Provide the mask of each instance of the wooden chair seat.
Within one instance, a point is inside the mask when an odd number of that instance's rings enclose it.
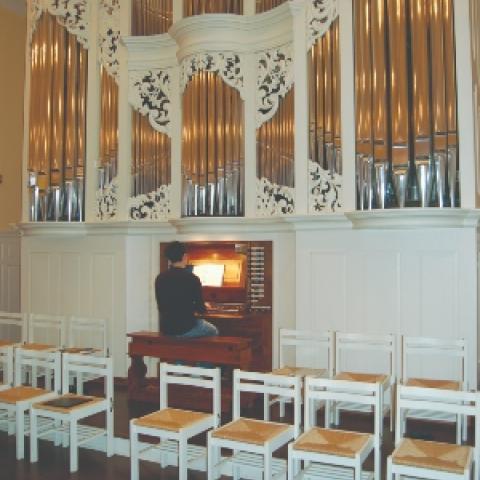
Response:
[[[458,474],[463,474],[470,463],[472,458],[472,448],[468,446],[462,446],[451,444],[405,438],[392,454],[392,460],[394,464],[424,468],[439,471]]]
[[[79,347],[69,347],[62,349],[62,353],[79,354],[89,354],[96,353],[100,352],[100,350],[95,348]]]
[[[459,381],[449,380],[441,380],[418,378],[409,378],[405,384],[407,386],[412,386],[426,388],[434,388],[459,391],[461,389],[461,384]]]
[[[28,386],[17,386],[4,390],[0,391],[0,403],[16,404],[17,402],[27,400],[33,399],[36,397],[49,393],[49,391],[41,388],[32,387]]]
[[[354,372],[342,372],[334,376],[334,380],[340,380],[356,382],[375,383],[385,383],[389,379],[389,375],[383,374],[360,373]]]
[[[303,434],[293,443],[293,449],[323,454],[354,458],[366,446],[372,435],[361,433],[315,427]]]
[[[53,411],[63,413],[68,413],[81,408],[103,401],[104,399],[99,397],[87,396],[80,395],[74,394],[66,394],[54,398],[50,400],[36,403],[33,405],[36,409]],[[68,405],[71,400],[72,404]],[[65,405],[61,405],[62,401]],[[81,402],[76,404],[76,401]]]
[[[202,413],[193,411],[170,408],[166,408],[134,420],[134,423],[139,426],[178,432],[183,428],[189,427],[195,423],[206,419],[212,416],[211,414]]]
[[[289,376],[295,376],[304,377],[308,376],[319,377],[325,377],[327,373],[327,369],[318,369],[305,367],[301,367],[285,366],[285,367],[274,369],[271,373],[276,375]]]
[[[0,338],[0,348],[5,347],[11,346],[15,345],[15,342],[7,340],[1,340]]]
[[[243,442],[260,445],[263,445],[285,431],[291,428],[289,425],[246,418],[239,418],[239,419],[231,422],[215,430],[212,434],[213,437],[227,439],[227,440]]]
[[[21,345],[21,348],[25,350],[40,351],[54,350],[57,348],[53,345],[44,344],[36,343],[26,343]]]

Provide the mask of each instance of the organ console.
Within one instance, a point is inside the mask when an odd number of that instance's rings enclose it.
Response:
[[[256,371],[270,371],[272,367],[272,241],[211,241],[186,243],[189,265],[202,282],[204,299],[207,305],[207,312],[201,316],[219,328],[220,339],[192,339],[184,340],[167,337],[151,332],[132,333],[128,335],[131,339],[129,352],[132,362],[129,372],[129,398],[138,400],[158,402],[158,383],[149,380],[145,377],[147,369],[143,360],[144,356],[155,357],[165,361],[181,361],[186,364],[206,362],[222,366],[223,410],[230,410],[229,398],[231,393],[231,368],[241,368]],[[168,262],[164,254],[167,243],[160,243],[160,270],[165,271],[168,267]],[[185,403],[190,397],[179,391],[172,400],[180,407],[189,408]]]

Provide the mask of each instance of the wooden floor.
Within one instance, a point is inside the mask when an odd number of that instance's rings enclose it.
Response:
[[[79,459],[79,471],[75,474],[70,475],[68,469],[68,450],[61,447],[54,447],[50,442],[40,441],[39,452],[39,462],[35,464],[29,464],[28,440],[26,444],[26,461],[15,461],[15,436],[8,437],[3,431],[0,435],[0,480],[62,480],[66,479],[79,480],[126,480],[130,479],[129,468],[129,458],[118,456],[107,459],[104,454],[80,448]],[[125,389],[117,388],[115,392],[115,436],[128,438],[128,419],[136,417],[155,410],[156,406],[128,402]],[[433,424],[425,422],[409,422],[409,433],[418,438],[446,441],[453,441],[455,433],[453,427],[447,424]],[[177,473],[175,468],[169,468],[162,470],[158,465],[148,462],[141,462],[141,480],[177,480]],[[348,428],[367,432],[371,431],[372,420],[366,415],[344,413],[342,417],[342,428]],[[388,425],[385,425],[385,433],[383,453],[383,466],[384,470],[386,456],[391,453],[393,444]],[[189,471],[189,480],[206,480],[206,473]],[[262,411],[259,405],[252,413],[257,419]],[[195,438],[195,443],[205,444],[205,437]],[[279,456],[286,457],[286,449],[279,451]],[[368,459],[367,468],[372,468],[372,459]],[[275,411],[272,419],[276,420]],[[468,439],[472,438],[471,431]]]

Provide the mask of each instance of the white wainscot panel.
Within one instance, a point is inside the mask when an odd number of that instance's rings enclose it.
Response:
[[[35,252],[30,254],[29,259],[29,286],[28,290],[29,298],[28,304],[29,306],[28,313],[51,313],[49,302],[51,286],[49,254],[46,252]]]
[[[61,276],[60,311],[66,315],[73,315],[79,313],[81,301],[80,291],[80,267],[81,257],[79,253],[63,253],[61,256],[61,267],[60,265]]]
[[[311,251],[307,261],[310,266],[309,299],[310,310],[311,314],[297,320],[297,328],[311,330],[337,330],[343,328],[345,324],[346,286],[346,256],[345,252],[328,251]]]
[[[3,234],[0,231],[0,311],[18,312],[20,309],[20,239],[17,235]]]

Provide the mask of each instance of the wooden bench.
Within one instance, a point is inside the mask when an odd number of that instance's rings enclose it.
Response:
[[[126,335],[131,339],[128,350],[132,362],[128,372],[128,385],[129,399],[159,403],[158,381],[152,381],[146,378],[147,369],[143,357],[153,357],[165,362],[173,362],[180,361],[192,365],[202,362],[246,370],[250,370],[252,359],[251,339],[236,337],[204,337],[192,339],[183,339],[165,336],[156,332],[137,332]],[[231,397],[231,385],[227,378],[222,378],[222,389],[227,397]],[[227,403],[221,402],[227,409]],[[178,406],[184,406],[179,401]]]

